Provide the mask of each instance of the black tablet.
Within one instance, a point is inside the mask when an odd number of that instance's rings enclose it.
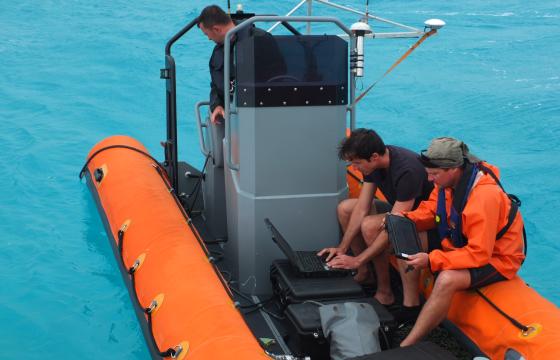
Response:
[[[388,232],[389,241],[391,242],[395,256],[402,259],[407,260],[409,255],[412,255],[421,252],[421,245],[417,230],[414,222],[406,217],[390,214],[388,214],[385,220],[386,227]]]

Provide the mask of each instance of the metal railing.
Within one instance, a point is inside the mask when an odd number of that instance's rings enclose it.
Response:
[[[362,16],[367,19],[391,25],[406,30],[401,32],[378,32],[368,37],[383,38],[403,38],[418,37],[422,35],[423,31],[419,29],[400,23],[387,19],[370,14],[372,13],[357,10],[348,6],[337,4],[331,1],[325,0],[302,0],[291,10],[285,16],[290,16],[293,14],[307,3],[307,16],[312,16],[313,8],[313,2],[314,2]],[[280,25],[280,22],[276,22],[266,31],[271,32]],[[311,22],[307,22],[307,34],[311,34]]]
[[[199,109],[203,106],[207,106],[210,104],[209,101],[200,101],[195,104],[195,115],[197,123],[198,132],[201,151],[205,157],[209,156],[211,152],[206,145],[204,136],[203,132],[203,128],[208,129],[208,117],[204,123],[202,121],[202,117]]]

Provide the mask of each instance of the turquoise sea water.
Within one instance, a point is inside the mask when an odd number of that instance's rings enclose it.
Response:
[[[207,4],[201,1],[50,1],[2,2],[0,11],[0,166],[4,169],[0,181],[0,359],[28,358],[141,359],[150,358],[92,197],[77,175],[89,150],[97,141],[114,134],[128,134],[142,141],[156,158],[163,159],[159,141],[165,138],[164,83],[159,77],[166,41]],[[426,147],[432,137],[449,135],[464,139],[476,154],[501,167],[504,185],[523,200],[522,210],[529,238],[529,255],[521,271],[524,280],[556,304],[560,304],[560,245],[558,231],[560,200],[560,106],[559,31],[560,9],[556,1],[447,2],[398,0],[372,3],[371,10],[378,15],[418,27],[429,17],[443,18],[448,24],[437,36],[430,38],[360,103],[358,125],[377,129],[387,142],[419,150]],[[180,156],[198,165],[203,164],[195,134],[193,104],[206,97],[208,86],[207,62],[212,46],[197,29],[173,49],[178,65]],[[412,44],[413,40],[375,40],[367,43],[367,65],[363,88],[376,79]],[[270,2],[244,1],[246,11],[284,14],[296,4],[282,1]],[[347,0],[343,3],[362,8],[364,1]],[[351,14],[341,17],[348,26],[357,19]],[[334,14],[333,10],[322,10],[321,14]]]

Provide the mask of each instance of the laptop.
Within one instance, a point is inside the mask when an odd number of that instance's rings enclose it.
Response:
[[[406,261],[409,255],[412,255],[421,252],[421,244],[415,224],[413,221],[405,217],[391,214],[388,214],[385,221],[389,239],[392,245],[395,256]]]
[[[282,235],[275,227],[268,218],[265,218],[265,223],[271,233],[272,239],[279,247],[289,260],[293,268],[297,270],[298,275],[305,277],[328,277],[345,276],[350,275],[352,271],[345,269],[335,269],[328,266],[322,257],[317,256],[317,251],[294,251]]]

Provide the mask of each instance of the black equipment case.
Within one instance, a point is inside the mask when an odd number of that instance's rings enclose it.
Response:
[[[285,306],[284,313],[295,330],[294,336],[289,336],[288,341],[298,349],[301,355],[311,356],[312,359],[330,359],[328,339],[324,339],[318,307],[324,304],[351,302],[368,303],[372,305],[380,320],[380,343],[383,349],[391,347],[390,340],[396,325],[393,317],[384,306],[371,297],[366,296],[361,286],[353,280],[353,276],[341,277],[321,277],[317,278],[299,277],[288,260],[275,260],[271,266],[270,276],[274,294],[280,299],[281,304]]]
[[[456,360],[457,358],[447,350],[441,348],[435,344],[430,342],[422,342],[409,346],[401,348],[397,348],[369,355],[362,356],[350,359],[348,360],[408,360],[412,359],[417,360]]]
[[[270,277],[273,291],[283,305],[302,302],[306,300],[315,300],[357,298],[362,297],[365,295],[361,286],[353,280],[352,276],[340,277],[321,277],[317,278],[309,277],[299,277],[289,261],[285,260],[274,260],[271,266]]]
[[[319,342],[324,342],[324,335],[322,331],[321,321],[319,311],[319,307],[323,305],[339,303],[352,302],[370,304],[374,309],[380,321],[379,338],[382,349],[386,350],[392,346],[390,340],[396,327],[396,322],[390,312],[373,297],[364,297],[364,298],[337,300],[319,301],[308,301],[301,303],[288,305],[285,312],[286,316],[294,326],[299,335],[310,340],[314,339]]]

